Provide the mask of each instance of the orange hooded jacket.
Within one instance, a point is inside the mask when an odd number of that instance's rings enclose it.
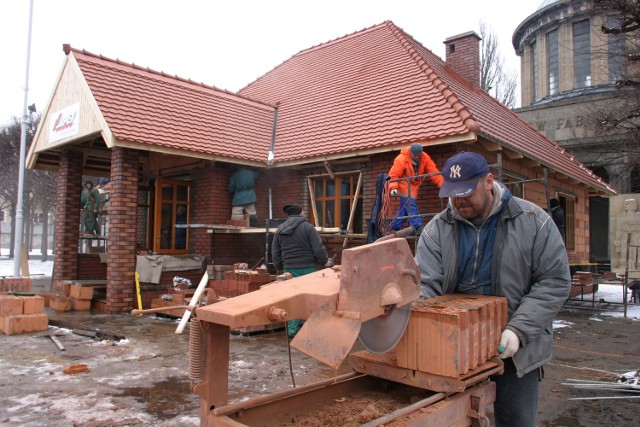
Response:
[[[414,172],[414,167],[411,162],[410,153],[410,146],[401,150],[400,154],[395,159],[393,165],[388,173],[391,180],[410,176],[427,174],[439,172],[435,164],[428,154],[423,151],[421,157],[417,173]],[[408,197],[408,180],[404,180],[396,182],[389,182],[389,191],[397,189],[400,196]],[[425,178],[411,179],[411,197],[417,198],[420,185]],[[439,188],[443,181],[442,175],[435,175],[428,178]]]

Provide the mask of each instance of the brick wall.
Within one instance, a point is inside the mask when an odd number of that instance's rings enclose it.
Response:
[[[54,282],[68,279],[75,279],[77,274],[78,252],[80,217],[80,196],[82,188],[82,154],[70,150],[62,152],[57,181],[57,189],[58,199],[55,220],[55,268],[53,274]]]
[[[136,219],[139,172],[139,157],[137,151],[117,147],[112,150],[111,165],[111,180],[112,190],[110,202],[110,223],[107,280],[107,310],[112,313],[124,312],[133,308],[135,296],[135,281],[134,276],[136,264]]]
[[[470,32],[449,38],[445,40],[446,52],[446,66],[452,69],[468,82],[479,87],[480,79],[480,50],[479,45],[480,37],[474,32]]]

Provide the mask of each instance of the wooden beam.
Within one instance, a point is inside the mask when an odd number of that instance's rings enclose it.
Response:
[[[505,147],[502,147],[503,151],[503,152],[508,158],[512,160],[523,159],[524,157],[521,153],[514,151]]]
[[[480,139],[479,141],[482,146],[487,150],[491,152],[501,151],[502,150],[502,146],[498,144],[485,139]]]

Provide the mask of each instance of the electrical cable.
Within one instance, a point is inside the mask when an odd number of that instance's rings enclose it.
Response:
[[[296,388],[295,380],[293,371],[292,362],[291,351],[290,340],[288,334],[288,322],[285,322],[285,326],[284,331],[287,342],[288,357],[289,369],[293,387]]]

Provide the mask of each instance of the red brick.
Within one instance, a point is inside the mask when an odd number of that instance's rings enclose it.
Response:
[[[0,316],[8,316],[19,315],[23,314],[23,301],[21,298],[11,295],[0,295]]]
[[[69,297],[80,300],[91,300],[93,295],[93,288],[89,286],[71,285],[70,290]]]
[[[36,332],[46,331],[48,328],[48,318],[46,314],[41,313],[39,314],[26,314],[2,317],[2,322],[0,322],[2,326],[2,332],[8,335],[13,335]]]
[[[71,309],[74,311],[89,311],[91,307],[91,300],[72,298],[71,299]]]
[[[27,297],[22,297],[23,301],[23,314],[37,314],[44,313],[45,299],[41,296],[25,296]]]
[[[72,305],[71,298],[63,295],[53,295],[50,299],[50,308],[56,311],[63,312],[70,311]]]

